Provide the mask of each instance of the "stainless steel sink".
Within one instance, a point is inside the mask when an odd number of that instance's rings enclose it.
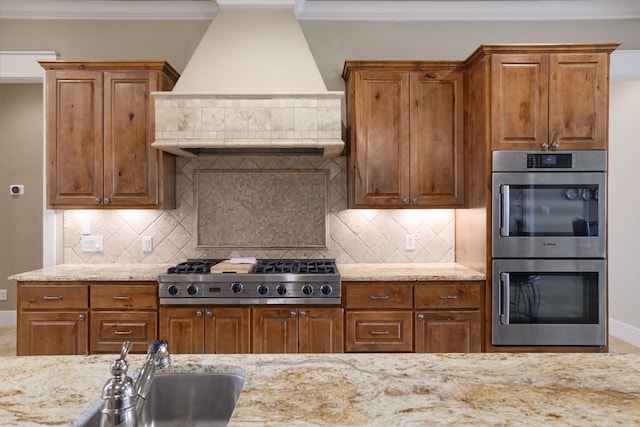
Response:
[[[244,383],[244,371],[239,368],[235,368],[233,373],[220,372],[188,373],[173,372],[156,374],[142,411],[138,425],[147,426],[226,426],[232,414]],[[99,427],[101,414],[99,409],[85,424],[80,424],[86,427]]]

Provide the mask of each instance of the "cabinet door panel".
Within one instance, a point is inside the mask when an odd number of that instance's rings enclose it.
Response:
[[[146,353],[149,343],[157,338],[157,316],[155,312],[133,312],[113,311],[91,312],[91,338],[90,347],[91,353],[97,353],[108,352],[115,353],[120,352],[123,341],[130,341],[132,344],[132,352]]]
[[[430,311],[426,312],[418,312],[415,331],[415,352],[444,353],[455,352],[464,353],[481,351],[480,315],[480,311],[445,311],[435,312]]]
[[[158,163],[158,152],[150,146],[154,136],[152,132],[153,112],[149,93],[157,88],[156,72],[136,71],[104,72],[104,91],[105,105],[104,118],[105,134],[104,143],[105,197],[109,198],[109,205],[144,204],[158,204],[158,196],[156,180]]]
[[[96,204],[96,198],[101,201],[103,185],[103,96],[102,91],[103,81],[102,72],[76,70],[68,71],[49,71],[47,77],[47,199],[49,207],[59,204],[70,205],[85,205],[92,206]]]
[[[250,309],[234,308],[209,308],[205,310],[206,314],[205,347],[205,352],[211,354],[229,354],[250,353]]]
[[[299,309],[299,353],[343,353],[343,310],[335,308],[322,309],[322,308]]]
[[[458,71],[412,72],[410,87],[411,107],[410,111],[411,165],[410,179],[411,183],[411,204],[433,206],[455,206],[464,204],[463,152],[463,73]]]
[[[347,311],[346,318],[346,351],[358,351],[387,352],[402,351],[409,352],[413,350],[412,319],[412,313],[408,311],[374,311],[370,312],[364,311]]]
[[[351,192],[352,206],[386,206],[401,205],[409,195],[409,116],[408,112],[409,74],[405,72],[382,72],[371,71],[357,73],[355,85],[355,116],[351,126],[355,127],[350,148],[349,178],[353,181]]]
[[[607,145],[608,124],[608,54],[550,54],[550,78],[549,99],[550,141],[559,143],[559,149],[606,149]]]
[[[548,127],[549,115],[548,107],[549,77],[549,60],[547,54],[496,54],[492,58],[492,149],[496,150],[501,149],[540,150],[543,143],[549,143]]]
[[[252,331],[253,353],[298,353],[298,321],[296,309],[254,309],[252,315],[252,322],[253,326]]]
[[[23,312],[19,314],[18,325],[17,355],[84,355],[88,354],[88,312]]]
[[[171,308],[160,308],[159,313],[160,318],[159,333],[159,338],[168,342],[170,352],[177,354],[200,354],[204,353],[204,320],[203,309],[191,307],[185,308]]]

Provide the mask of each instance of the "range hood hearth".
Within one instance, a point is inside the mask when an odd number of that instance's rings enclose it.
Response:
[[[344,147],[342,136],[342,106],[343,92],[327,90],[293,11],[293,7],[273,6],[233,6],[233,2],[218,1],[220,8],[184,70],[173,91],[152,93],[155,103],[155,140],[152,147],[182,156],[219,155],[318,155],[330,157],[340,156]]]

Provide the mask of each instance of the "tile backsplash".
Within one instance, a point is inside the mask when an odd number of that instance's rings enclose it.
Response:
[[[454,262],[455,227],[453,210],[377,210],[347,209],[346,157],[331,158],[307,156],[203,156],[196,158],[178,157],[176,183],[177,208],[172,210],[64,210],[63,215],[63,255],[65,263],[177,263],[189,258],[221,258],[251,256],[262,258],[334,258],[339,262]],[[196,248],[197,231],[206,225],[197,223],[194,172],[203,170],[270,171],[328,171],[329,181],[327,211],[327,248],[289,248],[267,249],[235,248]],[[91,224],[91,234],[104,236],[104,252],[83,252],[81,242],[83,225],[89,219]],[[153,240],[153,252],[142,252],[142,236],[151,236]],[[405,251],[405,234],[415,234],[415,250]]]

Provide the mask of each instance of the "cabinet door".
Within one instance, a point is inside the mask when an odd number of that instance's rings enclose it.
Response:
[[[463,73],[459,71],[424,71],[411,73],[410,86],[410,188],[411,205],[451,207],[464,205],[463,119]]]
[[[250,309],[234,308],[207,308],[205,311],[206,318],[205,325],[205,345],[204,352],[211,354],[229,354],[250,353]]]
[[[149,311],[144,311],[140,312],[134,311],[95,311],[91,313],[90,353],[118,353],[121,349],[122,343],[129,340],[132,344],[132,352],[145,353],[150,342],[157,339],[157,316],[155,312]]]
[[[161,307],[159,311],[160,320],[159,325],[159,338],[168,342],[170,352],[177,354],[204,354],[204,312],[202,308],[189,307],[185,308],[181,307],[177,307],[165,308]]]
[[[492,122],[492,149],[497,150],[507,149],[522,150],[540,150],[545,143],[549,143],[548,127],[549,119],[548,95],[549,91],[549,56],[545,54],[497,54],[492,56],[491,108]]]
[[[265,309],[259,308],[252,311],[252,333],[253,353],[298,353],[298,313],[296,309],[283,308]]]
[[[47,204],[50,209],[58,205],[75,206],[93,206],[102,200],[103,179],[103,76],[101,72],[82,70],[47,71]]]
[[[80,312],[19,312],[18,325],[17,356],[51,355],[88,355],[88,314],[85,310]]]
[[[608,70],[608,53],[595,53],[593,54],[550,54],[549,107],[550,133],[550,144],[557,142],[559,150],[586,149],[606,149],[608,132],[608,99],[609,95]]]
[[[152,133],[153,115],[153,104],[149,94],[158,87],[156,72],[142,71],[104,72],[104,75],[104,189],[104,203],[112,206],[153,205],[158,203],[158,151],[151,147],[154,137]]]
[[[343,310],[338,308],[308,308],[299,310],[299,353],[343,353]]]
[[[386,71],[357,71],[355,75],[355,85],[353,99],[354,106],[353,111],[348,177],[349,181],[349,199],[351,207],[378,207],[401,206],[409,201],[409,73]]]
[[[426,311],[417,313],[415,332],[415,353],[444,353],[455,352],[464,353],[481,351],[480,311]]]

